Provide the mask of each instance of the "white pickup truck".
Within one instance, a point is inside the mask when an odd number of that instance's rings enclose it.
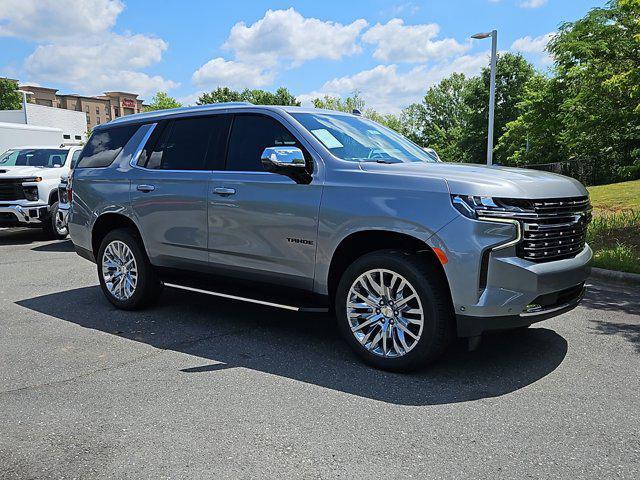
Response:
[[[48,147],[38,146],[36,147],[20,147],[9,149],[0,156],[0,227],[31,227],[42,228],[48,237],[56,239],[66,238],[68,232],[67,226],[58,215],[58,187],[62,177],[66,177],[80,155],[82,146],[54,146]]]

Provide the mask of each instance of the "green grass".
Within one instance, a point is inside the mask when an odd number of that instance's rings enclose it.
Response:
[[[594,252],[594,259],[593,266],[608,269],[636,273],[640,273],[640,210],[622,210],[605,212],[596,210],[592,221],[588,229],[587,240]]]
[[[596,214],[612,212],[614,213],[625,210],[640,211],[640,180],[626,182],[592,187],[588,188],[592,204]]]

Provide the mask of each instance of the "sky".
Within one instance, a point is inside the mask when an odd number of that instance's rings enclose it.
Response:
[[[124,91],[137,93],[147,101],[158,91],[165,91],[185,104],[194,104],[200,94],[224,85],[235,89],[287,87],[304,104],[321,95],[346,96],[358,89],[368,106],[384,113],[395,113],[423,97],[427,89],[455,71],[475,76],[489,61],[490,40],[470,40],[471,34],[498,29],[499,51],[518,51],[544,72],[553,62],[543,48],[563,22],[576,20],[594,7],[605,5],[603,0],[431,0],[416,1],[356,0],[263,1],[241,0],[168,0],[160,1],[123,0],[0,0],[0,75],[18,79],[21,83],[59,88],[60,93],[99,94],[105,91]]]

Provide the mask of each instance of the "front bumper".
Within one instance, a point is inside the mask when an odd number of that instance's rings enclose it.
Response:
[[[562,314],[570,311],[577,307],[586,292],[585,284],[581,284],[566,290],[576,290],[575,294],[564,300],[550,305],[545,308],[536,309],[535,311],[525,312],[515,315],[511,315],[491,317],[483,317],[463,315],[456,315],[456,319],[458,336],[463,337],[472,337],[481,335],[485,332],[492,331],[505,330],[528,326],[533,324]]]
[[[28,205],[5,205],[0,205],[0,227],[40,227],[48,217],[49,213],[49,206],[40,204]]]
[[[450,289],[456,316],[459,336],[476,336],[487,330],[515,328],[525,326],[563,313],[575,307],[582,298],[582,288],[591,271],[590,265],[593,254],[588,244],[575,257],[549,262],[537,263],[517,257],[515,245],[499,248],[518,236],[514,225],[471,220],[461,216],[436,234],[429,242],[431,246],[441,248],[446,254],[449,261],[444,267]]]

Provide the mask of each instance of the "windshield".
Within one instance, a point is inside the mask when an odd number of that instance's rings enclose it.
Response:
[[[0,166],[32,166],[50,168],[57,168],[64,165],[68,151],[61,149],[13,149],[5,152],[0,158]]]
[[[344,160],[357,161],[367,161],[383,163],[436,162],[436,160],[416,145],[402,136],[368,119],[347,115],[324,113],[293,113],[292,116],[297,120],[327,148],[337,157]]]

